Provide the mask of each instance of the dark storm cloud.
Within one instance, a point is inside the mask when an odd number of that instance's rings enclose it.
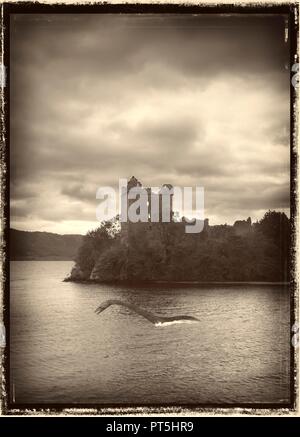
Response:
[[[88,186],[81,184],[76,183],[70,184],[66,183],[62,189],[61,194],[74,199],[82,201],[87,202],[87,203],[92,201],[94,203],[95,194],[95,190],[93,186],[88,187]]]
[[[284,40],[284,16],[234,16],[184,16],[40,15],[16,15],[11,24],[11,139],[12,221],[16,227],[52,230],[59,232],[84,232],[95,223],[95,195],[98,185],[117,186],[119,177],[137,176],[146,185],[156,186],[166,182],[176,185],[203,185],[205,189],[206,215],[216,222],[233,222],[240,210],[257,218],[265,208],[288,208],[289,149],[289,92],[288,45]]]

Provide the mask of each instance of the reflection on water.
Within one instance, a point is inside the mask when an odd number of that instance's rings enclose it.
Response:
[[[63,403],[160,404],[269,402],[274,403],[289,401],[289,295],[282,285],[206,285],[190,288],[165,286],[130,288],[126,286],[66,283],[61,281],[69,273],[72,263],[63,261],[11,262],[11,373],[16,403]],[[118,299],[135,304],[156,314],[164,316],[183,314],[199,318],[199,323],[156,326],[138,314],[120,306],[112,306],[99,315],[94,312],[98,305],[106,299]]]

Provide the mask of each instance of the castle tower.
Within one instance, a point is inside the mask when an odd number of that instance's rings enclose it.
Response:
[[[154,223],[167,223],[173,221],[173,186],[170,184],[164,184],[161,188],[158,193],[154,193],[151,188],[145,188],[147,195],[147,221]],[[125,188],[122,194],[121,214],[122,217],[128,218],[128,211],[130,207],[135,201],[137,199],[128,199],[128,194],[131,189],[137,187],[142,187],[141,182],[136,178],[133,175],[127,184],[127,190]],[[134,231],[135,227],[140,225],[140,223],[133,223],[128,220],[121,222],[121,239],[128,244],[129,234]],[[123,208],[127,208],[127,215],[125,210],[122,211]],[[154,203],[153,207],[153,211],[151,211],[152,203]],[[159,210],[155,212],[155,206]]]
[[[159,221],[162,222],[171,222],[173,219],[173,197],[174,193],[173,186],[170,184],[163,184],[163,185],[159,192]]]
[[[122,200],[121,201],[121,217],[125,216],[126,220],[121,222],[121,240],[126,243],[128,244],[129,232],[130,226],[133,224],[128,222],[127,216],[128,218],[128,210],[130,206],[134,201],[134,199],[128,199],[128,194],[131,188],[137,187],[141,187],[142,185],[133,175],[129,181],[128,180],[127,186],[127,190],[121,193]],[[125,211],[123,209],[126,204],[126,209],[127,213],[125,215]]]

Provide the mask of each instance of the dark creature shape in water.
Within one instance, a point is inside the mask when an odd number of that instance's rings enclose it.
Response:
[[[173,316],[168,317],[156,315],[148,311],[143,309],[136,305],[118,300],[113,299],[111,300],[107,300],[100,305],[95,311],[98,315],[112,305],[119,305],[125,307],[134,312],[140,315],[145,318],[156,326],[168,325],[178,323],[186,323],[199,322],[199,319],[192,316],[183,315]]]

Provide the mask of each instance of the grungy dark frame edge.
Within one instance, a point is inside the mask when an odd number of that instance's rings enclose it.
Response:
[[[37,414],[95,415],[116,414],[116,415],[157,413],[168,414],[190,413],[196,415],[202,413],[225,414],[250,413],[261,414],[288,414],[296,411],[298,390],[297,383],[298,371],[296,357],[296,350],[290,342],[290,402],[286,404],[257,403],[205,404],[141,405],[79,404],[19,404],[10,402],[10,291],[9,283],[10,279],[9,261],[10,253],[9,231],[10,227],[10,190],[9,186],[10,178],[10,159],[9,155],[10,145],[10,82],[9,78],[10,54],[10,14],[73,14],[110,13],[176,14],[287,14],[289,19],[290,63],[291,78],[294,73],[291,71],[292,65],[299,62],[298,44],[299,20],[299,3],[279,4],[251,4],[239,5],[217,4],[213,5],[203,4],[195,5],[173,4],[110,4],[104,3],[84,4],[46,4],[30,2],[22,3],[3,3],[1,18],[4,31],[4,39],[1,43],[3,62],[6,68],[6,86],[2,89],[4,94],[1,107],[1,192],[2,196],[1,215],[3,236],[1,243],[1,259],[3,270],[2,284],[3,288],[3,303],[4,313],[3,318],[6,331],[6,344],[3,355],[3,366],[4,380],[1,384],[5,391],[1,394],[2,411],[4,415]],[[297,110],[297,92],[290,81],[290,189],[291,199],[290,208],[291,226],[290,249],[291,271],[290,286],[291,298],[290,327],[296,322],[296,312],[298,308],[297,245],[297,216],[298,212],[297,199],[297,184],[298,168],[297,139],[298,129],[296,124]],[[293,334],[291,329],[291,339]]]

